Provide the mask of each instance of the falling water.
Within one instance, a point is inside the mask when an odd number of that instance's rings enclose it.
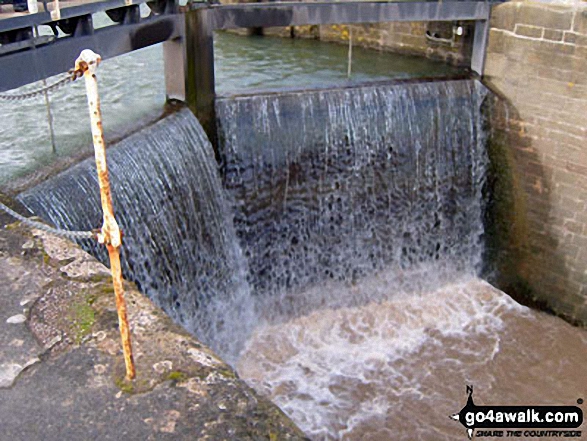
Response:
[[[330,296],[324,289],[308,290],[303,298],[294,291],[328,280],[355,282],[365,275],[393,266],[399,282],[407,270],[435,262],[435,267],[444,269],[430,274],[425,283],[449,280],[455,272],[476,274],[480,264],[483,232],[481,195],[486,173],[485,135],[480,107],[487,90],[474,80],[451,81],[370,86],[225,98],[218,101],[219,134],[225,154],[225,185],[232,196],[235,208],[235,226],[249,265],[249,282],[262,301],[258,302],[260,316],[271,320],[309,312],[320,306],[349,306],[374,300],[375,293]]]
[[[132,280],[173,318],[229,359],[238,352],[252,325],[252,303],[244,276],[246,270],[234,233],[211,146],[198,122],[188,110],[183,110],[126,139],[108,151],[109,168],[117,219],[124,234],[123,259],[125,277]],[[101,209],[94,160],[88,160],[21,195],[19,199],[36,214],[63,228],[77,230],[87,230],[101,226]],[[106,253],[91,243],[84,243],[88,249],[107,261]]]
[[[587,334],[551,317],[527,309],[478,278],[483,256],[484,188],[488,166],[485,125],[481,108],[488,91],[476,81],[379,84],[329,89],[225,97],[216,101],[224,183],[220,179],[212,150],[194,116],[184,110],[127,139],[108,151],[117,217],[125,234],[124,253],[125,273],[174,318],[236,365],[240,375],[261,393],[271,397],[312,439],[411,440],[465,440],[464,428],[447,417],[465,405],[465,385],[474,383],[478,402],[490,404],[573,404],[584,395]],[[63,228],[93,229],[101,224],[96,178],[91,160],[19,196],[36,213]]]
[[[531,311],[477,277],[482,266],[484,189],[487,167],[485,124],[480,109],[487,90],[470,80],[232,97],[221,100],[217,107],[224,150],[225,184],[233,199],[236,229],[249,265],[248,280],[257,295],[257,316],[265,323],[255,330],[237,364],[238,373],[256,389],[276,402],[313,440],[443,440],[466,439],[465,430],[447,416],[460,410],[465,402],[465,385],[474,384],[480,401],[489,404],[573,404],[584,395],[587,335],[552,317]]]

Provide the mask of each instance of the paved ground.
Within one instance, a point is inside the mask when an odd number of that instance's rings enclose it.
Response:
[[[245,440],[249,439],[294,440],[306,438],[277,407],[259,396],[242,382],[231,369],[214,354],[174,324],[129,284],[126,289],[137,367],[137,379],[131,383],[124,380],[124,365],[119,342],[114,298],[107,269],[69,242],[18,226],[2,227],[6,217],[0,216],[0,362],[0,439],[12,440],[183,440],[210,439]]]

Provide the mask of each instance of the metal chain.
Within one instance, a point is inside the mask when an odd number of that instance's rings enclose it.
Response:
[[[83,74],[80,72],[71,70],[66,74],[66,76],[58,80],[53,83],[39,89],[33,91],[20,94],[0,94],[0,101],[20,101],[29,99],[34,98],[43,94],[47,92],[51,92],[58,89],[80,77]]]
[[[80,239],[95,238],[96,234],[91,231],[70,231],[53,228],[44,224],[40,222],[34,221],[27,218],[14,211],[4,204],[0,202],[0,209],[4,211],[29,227],[38,229],[48,233],[63,237],[75,239]]]
[[[34,221],[27,218],[14,211],[4,204],[0,202],[0,209],[28,226],[34,228],[59,236],[75,239],[95,238],[97,233],[90,231],[70,231],[54,228],[40,222]],[[0,101],[19,101],[37,97],[48,92],[56,90],[84,75],[81,70],[71,69],[64,77],[58,80],[53,83],[39,89],[33,91],[20,94],[0,94]]]

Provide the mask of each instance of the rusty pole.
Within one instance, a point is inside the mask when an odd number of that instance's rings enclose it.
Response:
[[[121,233],[114,216],[107,165],[97,80],[95,71],[102,58],[90,50],[83,50],[76,61],[75,70],[84,74],[91,122],[91,126],[100,191],[104,222],[101,231],[98,235],[99,242],[106,245],[109,255],[119,321],[119,325],[125,362],[127,379],[132,380],[136,375],[132,351],[130,332],[128,323],[122,278],[119,249],[121,245]]]

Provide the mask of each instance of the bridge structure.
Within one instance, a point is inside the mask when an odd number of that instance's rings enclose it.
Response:
[[[468,21],[475,22],[470,70],[482,76],[483,72],[492,1],[457,0],[423,1],[419,0],[385,1],[285,2],[220,4],[194,1],[182,7],[177,0],[127,0],[83,1],[75,0],[59,10],[48,8],[45,1],[43,11],[35,13],[0,14],[0,92],[16,88],[67,71],[83,49],[91,49],[105,58],[114,57],[155,44],[163,43],[167,97],[184,101],[190,106],[208,133],[213,138],[215,88],[214,71],[214,31],[226,29],[331,24],[349,24],[406,21]],[[112,24],[98,28],[94,26],[93,14],[105,11]],[[40,35],[35,30],[42,26],[51,28],[53,35]],[[148,6],[148,14],[140,13],[143,2]]]

